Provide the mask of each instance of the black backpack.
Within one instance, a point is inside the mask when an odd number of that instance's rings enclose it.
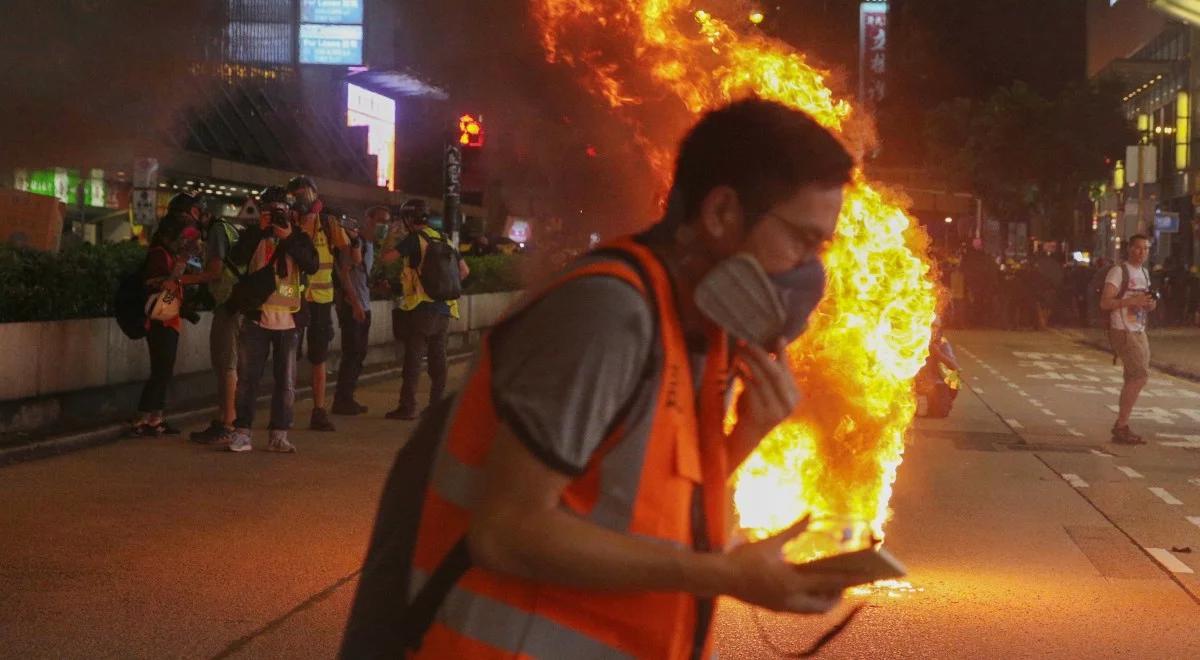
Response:
[[[146,337],[146,305],[148,297],[145,286],[144,271],[144,266],[140,266],[134,270],[124,275],[119,281],[113,304],[115,318],[121,330],[128,338],[136,340]]]
[[[427,246],[417,270],[420,282],[427,296],[436,301],[449,301],[456,300],[462,296],[462,288],[460,276],[460,265],[461,257],[457,250],[443,237],[421,233],[421,237],[426,239]]]

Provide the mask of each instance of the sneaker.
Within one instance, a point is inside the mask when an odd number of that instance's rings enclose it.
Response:
[[[270,438],[267,451],[279,453],[296,453],[296,448],[287,440],[286,431],[271,430],[270,434]]]
[[[353,416],[365,413],[366,407],[352,401],[349,402],[335,401],[331,407],[330,412],[335,415],[349,416]]]
[[[210,444],[226,432],[226,428],[221,421],[213,420],[207,428],[203,430],[190,433],[190,441],[201,444]]]
[[[315,431],[330,432],[336,431],[335,426],[331,423],[325,410],[321,408],[314,408],[312,414],[310,421],[310,429]]]
[[[132,423],[132,424],[127,434],[132,437],[152,437],[158,435],[154,427],[146,423]]]
[[[385,418],[395,420],[413,420],[417,418],[417,414],[414,408],[399,407],[385,414]]]
[[[1119,427],[1114,426],[1112,430],[1112,442],[1117,444],[1138,445],[1146,444],[1146,441],[1139,435],[1133,432],[1128,425]]]
[[[238,429],[231,433],[231,440],[226,449],[232,452],[248,452],[252,450],[251,439],[247,429]]]
[[[174,427],[164,420],[161,420],[153,427],[157,435],[165,435],[172,436],[179,435],[183,432],[178,428]]]

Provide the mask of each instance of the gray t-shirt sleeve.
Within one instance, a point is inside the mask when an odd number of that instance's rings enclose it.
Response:
[[[654,338],[653,313],[647,300],[631,285],[614,277],[590,276],[574,280],[555,289],[500,328],[492,337],[492,397],[499,415],[540,459],[559,471],[574,475],[582,471],[641,382]]]

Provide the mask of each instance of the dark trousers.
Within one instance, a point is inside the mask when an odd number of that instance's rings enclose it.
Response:
[[[348,305],[339,305],[338,311],[342,353],[334,402],[350,403],[354,401],[354,395],[367,353],[371,320],[370,310],[366,310],[365,321],[359,322],[354,319],[352,308]]]
[[[298,330],[267,330],[246,318],[239,335],[238,356],[238,378],[235,399],[236,416],[235,428],[250,429],[254,420],[257,394],[268,356],[273,353],[273,375],[274,383],[269,430],[286,430],[292,427],[294,410],[297,353],[299,338]]]
[[[411,311],[393,310],[393,334],[403,354],[402,365],[402,383],[399,401],[399,409],[412,411],[416,410],[416,391],[420,376],[422,358],[428,358],[428,371],[431,381],[430,403],[439,401],[444,395],[447,377],[447,365],[446,348],[449,317],[436,311],[419,309]]]
[[[160,411],[165,408],[166,395],[172,379],[178,348],[179,332],[156,321],[151,321],[146,339],[149,351],[151,374],[142,391],[138,408],[139,412],[146,413]]]

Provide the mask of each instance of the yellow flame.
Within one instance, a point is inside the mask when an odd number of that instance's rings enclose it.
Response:
[[[928,239],[900,205],[869,184],[860,172],[849,187],[836,238],[825,260],[829,278],[827,294],[810,323],[810,330],[789,348],[789,357],[808,401],[795,416],[770,434],[734,476],[734,502],[740,528],[751,538],[761,538],[786,528],[804,515],[864,521],[881,539],[895,477],[902,460],[905,434],[916,412],[911,383],[926,357],[937,300],[926,251]],[[633,126],[652,166],[666,181],[674,136],[651,136],[638,117],[643,99],[671,94],[693,115],[752,94],[800,109],[834,132],[843,132],[854,110],[848,101],[834,97],[824,74],[788,45],[757,34],[742,35],[718,15],[718,2],[708,2],[710,10],[693,8],[691,0],[530,0],[548,58],[581,69],[584,83]],[[812,549],[793,544],[787,553],[798,560],[812,554]],[[729,2],[726,15],[739,15]]]

